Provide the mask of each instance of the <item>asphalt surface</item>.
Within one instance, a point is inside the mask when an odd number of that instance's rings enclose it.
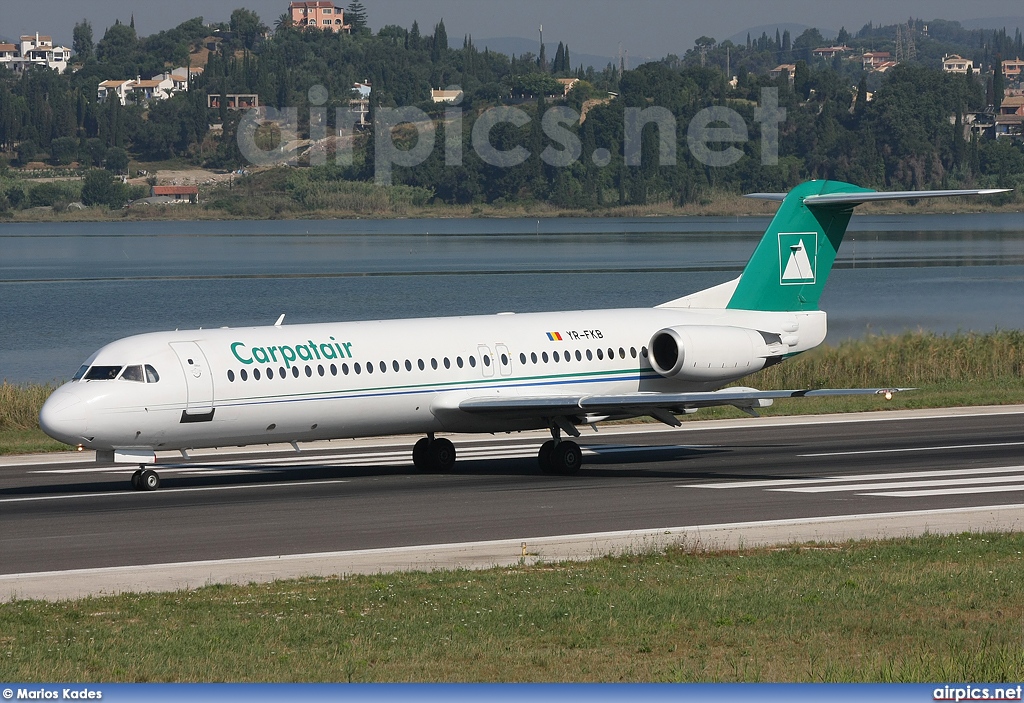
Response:
[[[182,464],[180,457],[161,460],[162,489],[151,493],[131,491],[128,480],[133,467],[98,466],[81,455],[9,458],[0,463],[0,575],[50,571],[472,542],[681,526],[1024,504],[1024,407],[888,413],[854,416],[694,423],[678,430],[648,426],[609,427],[582,435],[585,467],[573,477],[546,476],[538,471],[535,455],[543,435],[454,437],[460,458],[452,474],[424,475],[410,466],[411,437],[322,443],[301,452],[209,452]]]

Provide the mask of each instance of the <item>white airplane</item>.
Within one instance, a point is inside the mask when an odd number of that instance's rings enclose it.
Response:
[[[652,308],[575,311],[464,317],[283,325],[283,314],[274,326],[148,333],[114,341],[94,353],[69,382],[56,389],[41,409],[40,426],[51,438],[96,452],[97,461],[139,464],[131,485],[138,490],[158,489],[161,477],[152,469],[157,451],[230,446],[308,441],[394,434],[424,434],[412,450],[413,465],[424,471],[450,471],[457,457],[454,445],[439,432],[504,432],[548,428],[552,438],[539,449],[540,468],[547,473],[574,474],[583,462],[579,446],[561,435],[579,436],[578,427],[612,419],[649,416],[674,427],[681,424],[676,415],[711,406],[734,406],[751,413],[778,398],[877,393],[887,395],[896,389],[833,389],[766,391],[725,385],[819,345],[826,337],[826,314],[818,309],[818,301],[855,205],[870,201],[998,193],[1005,190],[878,192],[835,181],[810,181],[785,194],[751,195],[783,202],[739,278]]]

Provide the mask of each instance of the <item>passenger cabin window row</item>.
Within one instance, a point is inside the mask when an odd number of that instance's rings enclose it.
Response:
[[[441,366],[449,370],[454,366],[458,368],[477,368],[478,359],[472,355],[465,358],[457,355],[453,361],[450,357],[432,358],[427,361],[419,358],[415,363],[407,358],[404,362],[392,360],[390,365],[386,362],[360,362],[324,365],[291,366],[290,370],[284,366],[272,367],[235,370],[231,369],[227,371],[228,382],[268,379],[280,379],[308,377],[343,376],[393,372],[398,373],[402,371],[411,372],[415,369],[426,371],[428,364],[431,370],[438,370]],[[630,358],[637,359],[638,355],[646,358],[648,354],[646,347],[640,349],[619,347],[617,351],[613,348],[592,350],[554,351],[550,354],[546,351],[539,353],[531,352],[528,358],[525,353],[519,353],[519,361],[524,367],[528,364],[570,362],[574,359],[578,362],[586,361],[625,360],[628,354]],[[512,361],[506,353],[500,355],[500,364],[506,368]],[[485,367],[490,367],[492,363],[490,356],[483,355],[479,362]]]
[[[144,365],[113,366],[107,365],[97,365],[93,366],[83,365],[75,375],[71,381],[120,380],[141,383],[157,383],[160,379],[159,374],[153,366],[148,364]]]

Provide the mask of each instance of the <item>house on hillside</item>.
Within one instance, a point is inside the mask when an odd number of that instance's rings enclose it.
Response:
[[[852,51],[852,48],[844,45],[842,46],[834,46],[817,48],[812,51],[812,57],[828,60],[834,59],[835,57]]]
[[[172,198],[177,202],[187,202],[193,204],[198,202],[198,186],[152,186],[151,191],[151,197],[156,197],[160,196]]]
[[[944,56],[942,64],[944,72],[954,74],[966,74],[974,72],[974,65],[973,60],[966,59],[956,54]]]
[[[777,80],[782,76],[784,72],[788,75],[788,80],[790,85],[794,85],[796,65],[794,64],[780,64],[769,72],[769,75],[772,79]]]
[[[243,110],[259,107],[259,98],[258,94],[226,94],[226,109],[233,110]],[[221,94],[208,94],[208,107],[212,109],[219,109],[221,106]]]
[[[563,89],[563,96],[567,96],[570,91],[580,82],[580,78],[558,78],[557,81],[562,85]]]
[[[461,89],[451,90],[431,89],[431,100],[435,103],[441,103],[456,104],[462,101],[464,93]]]
[[[1011,115],[1024,116],[1024,96],[1018,95],[1014,96],[1008,96],[1003,98],[999,111],[999,115]]]
[[[109,99],[113,98],[118,100],[122,106],[126,105],[128,96],[132,91],[133,80],[108,80],[102,82],[98,85],[97,96],[99,102],[104,103]]]
[[[875,71],[881,64],[893,61],[890,52],[868,52],[862,55],[862,66],[865,71]]]
[[[1015,114],[1011,115],[997,114],[994,119],[995,125],[995,139],[1011,138],[1015,138],[1019,139],[1024,138],[1024,116]]]
[[[1020,81],[1024,67],[1024,62],[1018,57],[1012,60],[1007,60],[1002,62],[1003,74],[1007,82],[1015,82]]]
[[[344,11],[332,2],[325,0],[311,0],[307,1],[294,1],[290,3],[288,12],[293,24],[297,27],[312,29],[317,28],[324,31],[337,32],[351,32],[351,25],[344,24]]]
[[[66,70],[72,53],[70,49],[62,46],[54,46],[51,37],[37,34],[20,36],[20,44],[4,43],[0,44],[0,66],[4,66],[16,72],[20,73],[32,66],[44,66],[63,74]]]

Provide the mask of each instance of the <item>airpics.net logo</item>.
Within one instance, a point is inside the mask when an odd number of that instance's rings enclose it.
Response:
[[[816,283],[817,243],[817,233],[811,232],[804,233],[779,233],[780,285],[799,285],[812,284]]]
[[[534,154],[522,144],[498,148],[491,134],[501,125],[523,128],[539,117],[543,133],[550,143],[538,155],[546,165],[565,169],[587,159],[600,169],[613,164],[612,153],[607,146],[597,145],[587,154],[580,136],[573,128],[583,123],[581,113],[561,104],[536,117],[516,106],[493,106],[483,111],[471,123],[469,145],[484,164],[499,168],[513,168],[526,162]],[[373,112],[372,139],[375,183],[391,186],[395,167],[412,168],[425,162],[437,147],[437,125],[443,124],[444,166],[463,166],[466,122],[464,107],[450,103],[437,121],[417,106],[379,107]],[[253,165],[297,164],[299,156],[299,108],[258,107],[247,110],[238,127],[237,142],[241,155]],[[685,127],[686,146],[695,160],[708,168],[726,168],[739,162],[747,153],[736,145],[751,141],[751,129],[741,114],[730,107],[718,105],[699,110]],[[346,167],[353,163],[354,137],[366,114],[338,106],[331,127],[327,107],[328,94],[323,85],[314,85],[309,91],[309,159],[311,166],[327,165],[331,158],[325,146],[331,137],[337,137],[333,150],[333,163]],[[653,125],[657,134],[656,166],[677,165],[679,124],[676,115],[664,106],[623,107],[622,157],[625,167],[640,167],[649,156],[642,154],[646,128]],[[762,88],[753,116],[758,128],[761,165],[779,164],[779,125],[786,121],[786,109],[779,106],[779,88]],[[416,132],[411,148],[396,142],[396,133]],[[269,127],[278,134],[269,142],[257,138],[257,134]],[[449,86],[449,92],[461,93],[457,86]]]

